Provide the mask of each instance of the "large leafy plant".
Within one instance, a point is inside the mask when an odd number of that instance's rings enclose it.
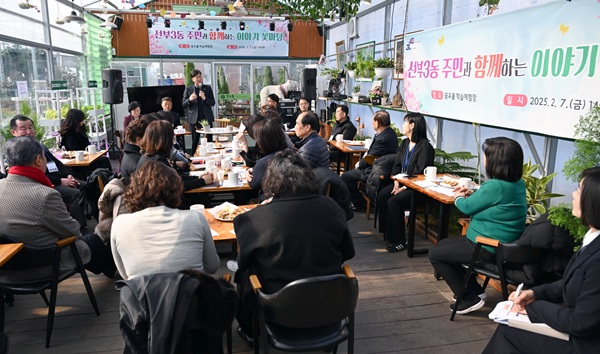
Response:
[[[530,223],[536,219],[539,215],[545,214],[548,207],[548,200],[552,198],[564,196],[561,194],[551,193],[547,188],[548,183],[558,174],[555,172],[546,176],[536,177],[532,175],[539,169],[539,165],[531,163],[529,160],[527,163],[523,165],[523,175],[522,179],[524,180],[526,187],[526,194],[528,209],[527,222]]]
[[[435,148],[435,155],[434,166],[436,166],[439,174],[451,174],[463,177],[468,177],[473,178],[477,169],[467,166],[461,165],[459,161],[468,161],[477,157],[477,156],[467,151],[462,151],[449,153],[443,150]]]

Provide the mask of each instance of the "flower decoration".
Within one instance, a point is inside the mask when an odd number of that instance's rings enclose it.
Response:
[[[369,91],[369,97],[372,98],[380,98],[383,96],[384,92],[381,88],[380,86],[375,86],[374,88]]]

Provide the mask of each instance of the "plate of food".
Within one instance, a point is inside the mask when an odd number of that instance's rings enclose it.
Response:
[[[459,180],[457,179],[451,178],[447,178],[445,177],[439,185],[442,187],[454,189],[457,185],[458,187]]]
[[[348,145],[355,146],[360,146],[364,145],[364,141],[356,141],[352,140],[348,141],[345,140],[344,142]]]
[[[231,222],[235,217],[248,211],[247,209],[239,207],[229,202],[226,202],[210,210],[210,212],[216,220],[227,222]]]

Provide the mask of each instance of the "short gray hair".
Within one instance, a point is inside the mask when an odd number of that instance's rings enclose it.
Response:
[[[11,166],[32,166],[36,158],[44,154],[44,151],[42,145],[32,137],[26,136],[21,137],[15,137],[8,140],[5,146],[5,150],[6,162]]]
[[[288,148],[277,152],[270,161],[264,178],[262,182],[262,189],[266,197],[278,196],[287,191],[291,191],[295,193],[302,191],[316,193],[318,192],[318,184],[310,166],[301,156],[291,149]]]

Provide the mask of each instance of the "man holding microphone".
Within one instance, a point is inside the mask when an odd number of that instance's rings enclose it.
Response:
[[[212,108],[215,104],[215,98],[211,87],[203,84],[203,77],[201,71],[194,69],[190,75],[194,85],[187,87],[184,92],[182,104],[184,108],[188,108],[187,119],[192,135],[192,157],[195,153],[200,139],[200,134],[195,130],[200,127],[200,122],[203,120],[207,120],[212,127],[214,119]],[[207,136],[208,141],[212,141],[211,135]]]

